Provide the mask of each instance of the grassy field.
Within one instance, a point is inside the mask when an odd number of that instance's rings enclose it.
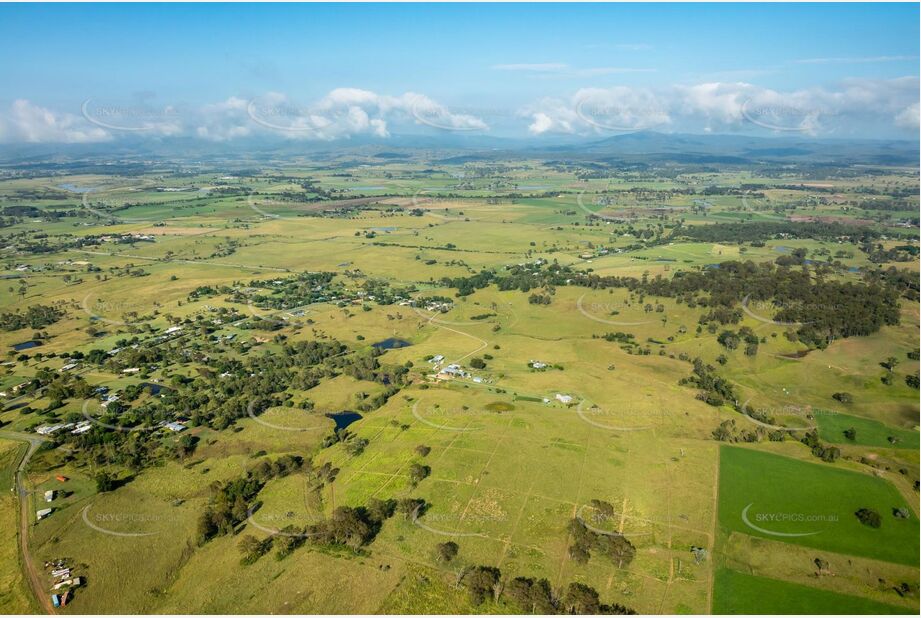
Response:
[[[73,354],[148,343],[175,322],[190,360],[132,375],[85,363],[75,370],[90,384],[116,390],[153,380],[196,375],[219,359],[242,363],[298,342],[336,339],[362,352],[391,337],[410,344],[382,354],[380,362],[409,369],[412,381],[348,429],[369,442],[360,454],[322,443],[335,426],[326,413],[354,410],[388,389],[384,382],[323,373],[318,384],[284,390],[293,402],[311,401],[313,410],[279,406],[220,431],[200,425],[187,431],[200,440],[194,455],[147,468],[113,491],[96,492],[97,464],[73,458],[63,448],[37,452],[28,473],[35,491],[64,490],[51,516],[31,526],[31,549],[37,563],[67,557],[88,581],[64,613],[513,613],[504,601],[475,606],[455,580],[463,567],[497,565],[505,577],[546,578],[557,590],[578,581],[641,613],[774,612],[883,612],[917,605],[917,589],[896,600],[891,585],[917,579],[918,401],[904,377],[917,372],[917,305],[903,301],[900,324],[812,350],[788,335],[792,329],[746,314],[728,328],[751,327],[760,339],[758,355],[722,348],[700,319],[706,308],[629,290],[557,285],[551,289],[499,290],[494,284],[460,297],[441,280],[545,260],[603,276],[670,277],[730,260],[771,262],[800,248],[817,260],[838,259],[842,266],[826,277],[855,282],[876,265],[854,243],[773,237],[763,244],[652,239],[668,226],[785,220],[789,214],[855,215],[835,199],[819,205],[790,183],[809,181],[736,171],[680,173],[669,177],[629,170],[610,178],[577,178],[574,172],[532,161],[509,161],[499,173],[490,165],[368,161],[338,169],[330,160],[243,175],[211,171],[117,177],[94,174],[10,179],[0,183],[1,204],[81,212],[81,217],[17,221],[5,232],[30,239],[38,230],[69,245],[61,251],[7,254],[0,269],[7,280],[0,313],[55,303],[67,314],[50,326],[0,332],[8,364],[0,368],[0,389],[8,393],[0,419],[6,428],[23,431],[81,412],[84,401],[71,399],[52,411],[47,393],[19,398],[11,389],[45,370],[57,374]],[[361,553],[304,547],[280,561],[271,554],[242,567],[237,543],[248,533],[263,538],[288,523],[304,525],[371,498],[423,498],[428,507],[417,520],[393,516]],[[258,460],[255,456],[300,455],[338,468],[335,480],[313,493],[303,472],[269,482],[258,495],[259,508],[238,532],[196,545],[196,520],[208,504],[213,483],[235,479]],[[410,297],[441,295],[453,299],[451,310],[435,314],[405,305],[325,301],[279,314],[233,300],[232,293],[308,271],[334,272],[334,284],[356,289],[374,282],[413,287]],[[788,429],[818,426],[821,440],[841,446],[842,459],[822,465],[796,437],[745,447],[721,445],[712,435],[721,420],[754,430],[753,420],[728,406],[708,406],[684,380],[696,356],[715,366],[752,409],[763,410]],[[609,502],[615,515],[596,525],[633,543],[637,557],[625,567],[594,553],[584,564],[571,558],[569,522],[590,512],[592,499]],[[10,494],[1,502],[0,611],[33,611],[19,571],[15,534],[17,500]],[[854,201],[868,190],[915,186],[915,171],[893,170],[886,175],[828,181]],[[692,188],[764,182],[763,199],[716,194],[696,204]],[[335,212],[300,185],[308,179],[340,200],[382,195],[380,202]],[[278,331],[247,330],[241,320],[213,322],[221,308],[283,321]],[[434,354],[469,369],[468,378],[435,379]],[[0,467],[6,480],[20,447],[0,440]],[[884,518],[880,529],[866,528],[852,513],[874,507]],[[833,563],[836,577],[815,579],[812,561],[819,554]],[[451,565],[438,560],[437,545],[452,539],[461,549]],[[92,237],[133,233],[153,236],[153,240],[75,242]],[[413,464],[430,466],[430,475],[414,484],[408,474]],[[11,346],[31,339],[42,330],[41,346],[20,352]],[[898,357],[890,386],[879,362]],[[95,187],[86,202],[62,186]],[[631,346],[603,338],[616,332],[634,337]],[[832,393],[851,392],[855,401],[837,406]],[[219,293],[191,298],[200,286],[222,287]],[[534,292],[553,297],[549,305],[532,303]],[[697,562],[690,547],[705,548],[708,558]],[[893,508],[909,508],[908,520],[894,518]],[[55,199],[21,197],[40,189]],[[848,427],[857,428],[857,441],[842,439]],[[159,439],[166,449],[177,439],[168,433]]]
[[[3,493],[0,497],[0,609],[3,613],[18,614],[36,613],[37,609],[22,570],[19,552],[18,537],[19,502],[13,492],[15,471],[27,447],[22,443],[0,438],[0,487]]]
[[[722,447],[720,463],[719,521],[723,528],[744,533],[841,553],[872,557],[901,564],[918,565],[918,516],[893,486],[883,479],[818,463],[808,463],[777,455],[738,447]],[[884,522],[878,529],[861,523],[854,514],[861,508],[871,508],[880,513]],[[906,508],[911,515],[907,520],[892,516],[895,508]]]
[[[893,606],[856,597],[843,595],[812,587],[748,575],[727,569],[721,569],[716,572],[713,611],[717,614],[773,614],[777,615],[798,614],[806,615],[811,614],[913,614],[912,610]]]
[[[821,414],[817,415],[819,429],[821,438],[830,442],[847,444],[853,442],[857,444],[866,446],[911,449],[919,449],[919,434],[917,430],[911,430],[889,427],[878,421],[845,414]],[[850,429],[856,430],[856,436],[853,441],[847,438],[843,433]],[[891,442],[889,438],[895,438],[895,442]]]

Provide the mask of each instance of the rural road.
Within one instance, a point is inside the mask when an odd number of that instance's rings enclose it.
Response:
[[[21,460],[15,473],[15,484],[20,503],[19,530],[19,544],[23,567],[33,593],[37,601],[47,614],[56,614],[55,610],[46,591],[40,572],[35,565],[28,547],[28,535],[31,518],[29,510],[29,492],[25,485],[25,473],[29,460],[34,453],[45,440],[36,435],[8,431],[4,432],[0,431],[0,437],[12,440],[27,442],[29,446],[27,451]]]

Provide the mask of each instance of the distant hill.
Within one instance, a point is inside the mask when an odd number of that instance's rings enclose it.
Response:
[[[224,142],[213,142],[194,138],[130,139],[91,144],[34,144],[0,145],[0,161],[21,165],[73,161],[84,158],[100,160],[191,161],[247,165],[264,161],[303,159],[335,161],[345,158],[370,164],[381,164],[393,160],[422,160],[443,164],[515,159],[537,159],[631,165],[681,164],[722,165],[775,164],[786,162],[828,164],[913,165],[919,164],[919,145],[917,141],[839,139],[822,139],[805,136],[773,136],[672,134],[644,131],[601,138],[572,136],[532,138],[503,138],[480,134],[443,132],[439,134],[395,135],[385,138],[367,136],[326,142],[261,137]]]

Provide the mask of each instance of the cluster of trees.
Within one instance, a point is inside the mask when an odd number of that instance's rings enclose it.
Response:
[[[64,317],[65,313],[61,310],[55,307],[43,305],[31,305],[23,312],[5,312],[0,315],[0,329],[7,331],[13,331],[25,328],[38,329],[44,328],[57,322]]]
[[[47,409],[49,412],[60,407],[66,401],[71,398],[83,399],[90,396],[94,389],[80,376],[69,373],[59,373],[47,367],[40,367],[31,378],[19,387],[19,392],[23,394],[36,395],[38,391],[44,389],[44,394],[50,401]]]
[[[744,326],[737,333],[731,330],[725,330],[717,337],[717,341],[728,350],[736,350],[744,341],[745,345],[745,353],[748,357],[757,355],[759,344],[759,338],[750,327]]]
[[[217,482],[212,486],[213,494],[211,503],[199,517],[197,528],[197,541],[200,546],[215,537],[232,533],[238,525],[245,521],[255,507],[254,501],[263,487],[269,480],[286,476],[301,469],[305,461],[300,456],[284,455],[273,462],[263,460],[239,478],[225,482]]]
[[[874,270],[863,273],[864,279],[869,283],[876,283],[880,285],[886,285],[899,290],[903,297],[909,300],[918,301],[921,296],[921,284],[918,279],[917,274],[905,269],[899,269],[892,266],[883,270]]]
[[[895,271],[883,275],[868,275],[863,282],[842,282],[825,278],[828,269],[822,266],[790,268],[770,263],[728,261],[699,272],[680,271],[670,278],[659,276],[648,278],[601,276],[553,263],[542,265],[527,264],[508,267],[501,274],[486,270],[468,277],[444,278],[441,283],[458,289],[458,295],[463,296],[494,283],[501,290],[517,289],[525,293],[537,288],[575,285],[596,289],[623,288],[649,295],[674,298],[692,308],[699,306],[710,308],[705,318],[723,324],[737,323],[741,316],[739,306],[746,300],[774,304],[776,314],[763,317],[797,325],[797,337],[807,345],[824,348],[831,340],[872,334],[885,326],[899,323],[899,296],[903,291],[917,294],[917,283]],[[738,224],[739,228],[789,224]],[[814,224],[822,228],[837,229],[838,224]],[[696,226],[704,230],[720,226]]]
[[[767,430],[761,427],[747,428],[739,429],[736,425],[735,419],[727,419],[719,424],[711,433],[712,437],[717,441],[730,442],[743,442],[754,443],[761,442],[766,436],[770,441],[781,442],[785,440],[787,432],[781,429],[773,430]],[[754,417],[756,414],[749,414]]]
[[[867,247],[868,260],[877,264],[889,262],[911,262],[917,260],[919,252],[919,248],[912,245],[901,245],[888,248],[883,247],[880,243],[875,246]]]
[[[113,356],[94,350],[85,359],[116,373],[127,367],[151,367],[159,365],[181,367],[194,360],[199,375],[190,377],[175,375],[170,383],[171,388],[160,401],[171,409],[184,411],[194,425],[209,425],[215,429],[222,430],[252,412],[257,415],[273,405],[290,404],[288,389],[308,390],[319,384],[321,380],[343,374],[388,385],[384,391],[363,401],[359,407],[364,411],[370,411],[384,404],[405,382],[409,369],[404,366],[382,366],[378,359],[382,352],[374,350],[364,353],[350,353],[347,345],[334,340],[285,342],[276,353],[245,358],[217,355],[192,355],[188,345],[177,343],[172,345],[125,347]]]
[[[279,310],[291,308],[324,300],[328,300],[333,296],[338,296],[344,293],[345,289],[341,284],[335,286],[331,285],[336,273],[320,272],[318,273],[302,273],[281,279],[259,279],[250,281],[247,287],[265,291],[261,291],[248,297],[240,290],[234,290],[227,300],[231,302],[244,303],[251,303],[258,308]]]
[[[322,444],[323,448],[328,448],[336,444],[342,444],[345,451],[352,456],[357,456],[364,452],[369,443],[368,439],[357,436],[345,428],[337,428],[330,434],[324,438]]]
[[[257,416],[271,407],[281,405],[311,410],[314,405],[309,400],[295,401],[289,389],[309,390],[322,380],[344,374],[386,385],[383,391],[360,402],[361,411],[370,411],[382,405],[405,384],[410,369],[405,365],[387,366],[380,364],[381,350],[354,353],[340,341],[326,339],[290,343],[283,337],[276,338],[281,348],[261,355],[226,354],[226,345],[203,337],[172,340],[160,338],[145,341],[136,336],[118,341],[115,354],[97,348],[85,354],[77,352],[66,355],[117,374],[126,368],[139,367],[142,378],[158,367],[193,368],[193,372],[174,373],[159,389],[158,397],[140,398],[146,390],[133,385],[117,391],[118,401],[111,401],[105,408],[94,405],[89,411],[98,421],[89,431],[77,435],[60,431],[52,437],[54,445],[69,444],[64,459],[78,464],[124,467],[135,473],[168,459],[183,459],[194,451],[195,445],[181,439],[163,440],[163,432],[153,431],[165,422],[180,420],[191,426],[207,426],[222,431],[250,414]],[[79,376],[41,368],[23,389],[23,393],[34,393],[44,388],[50,403],[48,408],[38,412],[46,417],[43,422],[80,422],[84,417],[78,412],[71,412],[62,418],[56,411],[69,399],[90,399],[97,396],[96,390]],[[344,448],[356,455],[367,445],[367,440],[349,439]],[[24,414],[37,412],[29,407],[20,410]],[[234,343],[239,352],[250,348]]]
[[[460,583],[467,591],[473,604],[480,605],[488,599],[498,600],[503,599],[516,606],[524,613],[547,615],[634,615],[635,611],[620,604],[606,604],[601,602],[599,593],[590,586],[576,582],[571,583],[563,590],[554,590],[547,579],[537,579],[519,576],[505,583],[500,568],[489,566],[476,566],[465,569],[461,574]]]
[[[727,380],[719,376],[713,366],[706,363],[698,357],[693,360],[694,367],[692,375],[681,380],[678,384],[685,385],[690,384],[699,388],[701,392],[697,395],[698,399],[714,406],[721,406],[728,402],[734,406],[738,406],[738,399],[732,384]]]
[[[242,289],[230,289],[225,286],[214,288],[205,287],[196,289],[192,294],[198,296],[211,293],[217,290],[230,294],[227,301],[239,303],[250,303],[262,309],[275,310],[286,309],[318,302],[337,300],[344,301],[347,297],[356,296],[372,299],[379,305],[387,305],[408,297],[416,288],[412,286],[394,288],[385,280],[369,278],[361,284],[357,290],[348,290],[344,284],[335,281],[336,273],[330,272],[304,272],[281,279],[262,279],[250,281],[247,287],[261,290],[252,296],[245,295]]]
[[[809,222],[805,223],[783,222],[747,222],[745,223],[720,223],[709,225],[695,225],[682,228],[681,236],[694,240],[713,243],[734,242],[749,242],[767,239],[790,238],[825,240],[833,240],[846,239],[855,242],[865,242],[879,237],[880,233],[867,226],[858,226],[835,223]]]
[[[366,506],[351,507],[347,506],[337,507],[329,517],[319,522],[302,527],[290,525],[261,540],[249,535],[243,537],[238,545],[240,551],[242,564],[251,564],[270,551],[273,546],[277,548],[276,559],[283,559],[305,544],[316,546],[344,548],[357,553],[374,540],[386,520],[393,516],[396,511],[408,509],[414,510],[418,501],[407,499],[399,501],[392,499],[382,500],[372,498]]]
[[[570,557],[577,562],[585,564],[591,556],[591,551],[596,551],[609,559],[620,568],[630,563],[634,558],[636,551],[632,543],[622,535],[614,533],[601,533],[589,528],[581,519],[576,518],[571,520],[568,527],[569,532],[573,540],[573,544],[569,548]]]
[[[773,304],[778,308],[776,314],[762,316],[782,322],[798,324],[797,335],[805,344],[824,348],[832,339],[873,334],[885,325],[897,324],[899,320],[898,289],[874,281],[857,283],[826,280],[821,273],[804,268],[795,270],[768,263],[747,262],[722,262],[719,267],[696,272],[680,272],[670,279],[659,277],[644,282],[619,278],[606,278],[593,282],[596,286],[621,285],[638,289],[652,295],[672,297],[691,306],[701,305],[732,310],[745,300]],[[720,322],[732,321],[730,313],[728,321],[716,315]]]
[[[835,462],[841,455],[840,449],[836,447],[822,444],[820,441],[817,430],[812,430],[806,432],[801,442],[810,448],[813,455],[821,459],[826,462],[831,463]]]

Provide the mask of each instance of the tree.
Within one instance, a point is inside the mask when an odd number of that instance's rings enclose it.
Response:
[[[280,530],[278,534],[273,536],[273,545],[277,548],[276,559],[280,560],[288,556],[305,542],[305,531],[293,525],[288,525]]]
[[[847,404],[853,402],[853,397],[850,393],[846,392],[837,392],[832,395],[832,398],[842,403]]]
[[[356,549],[370,540],[373,536],[371,527],[361,516],[359,510],[346,506],[341,506],[336,508],[327,523],[327,530],[334,543],[349,546]]]
[[[189,434],[185,434],[179,438],[176,447],[176,454],[180,459],[184,459],[193,453],[197,445],[199,438]]]
[[[197,525],[196,539],[199,545],[203,545],[209,540],[219,533],[219,528],[216,523],[214,517],[214,513],[209,509],[202,513],[199,517]]]
[[[850,441],[856,441],[857,430],[852,427],[847,429],[843,433],[846,439]]]
[[[241,565],[247,565],[252,564],[271,549],[273,539],[270,537],[260,540],[251,535],[245,535],[239,542],[237,547],[241,554]]]
[[[437,551],[439,559],[444,562],[449,562],[457,556],[459,549],[458,544],[452,541],[437,544]]]
[[[882,522],[880,514],[873,509],[864,507],[855,512],[855,515],[862,524],[874,528],[880,528]]]
[[[576,582],[571,582],[568,587],[563,602],[569,613],[578,614],[598,614],[601,607],[599,596],[596,590],[584,584]]]
[[[424,500],[419,498],[406,498],[398,500],[396,510],[404,515],[407,520],[420,516],[425,509],[426,504]]]
[[[544,579],[536,580],[524,577],[516,577],[505,587],[504,595],[509,598],[525,611],[530,613],[547,615],[558,613],[558,604],[548,580]]]
[[[409,468],[409,478],[412,485],[416,485],[430,475],[431,469],[429,466],[422,465],[417,463],[412,463]]]
[[[107,472],[103,471],[96,475],[95,480],[97,492],[107,492],[112,491],[115,487],[115,478]]]
[[[484,360],[480,358],[472,358],[470,362],[470,367],[477,369],[483,369],[487,366]]]
[[[737,334],[731,331],[727,330],[721,333],[717,338],[718,343],[729,350],[734,350],[740,345],[741,340]]]
[[[476,566],[469,570],[463,578],[463,583],[469,593],[471,602],[475,605],[480,605],[488,598],[493,595],[496,588],[499,584],[501,573],[498,568],[487,566]]]
[[[569,557],[579,564],[586,564],[590,558],[590,552],[584,547],[580,545],[573,545],[569,547]]]
[[[382,500],[373,498],[370,499],[366,508],[367,515],[370,520],[374,522],[382,522],[391,517],[395,513],[397,502],[393,499]]]

